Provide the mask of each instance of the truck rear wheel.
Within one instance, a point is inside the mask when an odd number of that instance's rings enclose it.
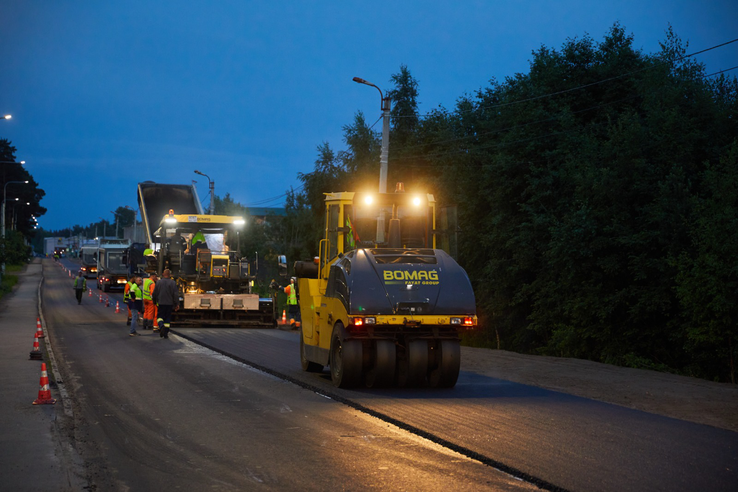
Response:
[[[300,354],[302,370],[308,372],[318,373],[323,371],[323,365],[313,362],[309,361],[306,356],[305,351],[305,346],[302,334],[300,336]]]
[[[389,386],[393,383],[396,365],[396,347],[393,340],[376,340],[373,367],[367,373],[365,379],[365,383],[368,388],[373,388]]]
[[[426,340],[411,340],[406,343],[405,358],[398,360],[397,377],[398,386],[402,387],[407,386],[411,387],[422,386],[425,384],[426,376],[428,369],[428,344]]]
[[[343,340],[343,326],[339,321],[334,328],[331,345],[330,354],[330,362],[331,378],[334,385],[340,388],[349,388],[357,386],[361,382],[362,366],[362,357],[363,355],[361,342],[357,340]]]
[[[429,383],[431,387],[444,388],[452,388],[456,383],[458,378],[460,367],[460,342],[453,340],[440,340],[437,345],[436,362],[435,367],[429,372],[428,377]]]

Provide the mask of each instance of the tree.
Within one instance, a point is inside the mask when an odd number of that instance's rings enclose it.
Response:
[[[46,209],[39,204],[45,194],[44,190],[40,189],[31,175],[20,163],[16,163],[15,149],[7,139],[0,139],[0,164],[2,171],[0,186],[7,191],[6,222],[6,227],[12,224],[12,228],[26,237],[33,237],[35,233],[36,220],[33,218],[38,218],[46,213]],[[10,181],[28,181],[28,183],[14,183],[4,187]],[[16,198],[17,200],[9,201]]]

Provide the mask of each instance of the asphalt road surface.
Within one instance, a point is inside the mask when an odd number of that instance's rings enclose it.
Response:
[[[67,285],[55,265],[47,264],[43,308],[74,383],[79,437],[90,449],[86,456],[92,478],[122,488],[183,487],[293,489],[335,488],[357,490],[376,488],[398,490],[462,490],[536,488],[593,491],[648,490],[735,490],[738,478],[738,434],[484,376],[462,370],[457,386],[449,390],[412,389],[338,390],[331,385],[328,373],[310,375],[299,370],[298,334],[276,330],[174,329],[179,336],[166,341],[152,335],[128,338],[124,315],[115,315],[92,297],[77,307],[71,291],[54,284]]]
[[[44,262],[43,311],[65,385],[73,397],[74,425],[70,432],[83,459],[87,481],[94,490],[444,490],[534,490],[534,486],[330,398],[248,366],[176,336],[166,340],[151,332],[139,330],[142,336],[129,338],[124,313],[114,313],[115,300],[123,299],[119,294],[111,295],[111,307],[86,294],[81,305],[77,305],[70,279],[57,264]],[[270,334],[286,333],[269,330]]]

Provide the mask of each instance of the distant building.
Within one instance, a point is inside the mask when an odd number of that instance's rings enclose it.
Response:
[[[62,237],[54,236],[56,237],[48,237],[44,239],[44,254],[50,257],[52,256],[56,248],[65,248],[69,255],[72,256],[83,246],[92,245],[97,245],[98,243],[97,239],[88,239],[82,236]]]

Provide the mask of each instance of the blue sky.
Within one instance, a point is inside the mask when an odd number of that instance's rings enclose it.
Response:
[[[228,194],[245,206],[281,195],[299,184],[297,173],[312,171],[318,145],[326,141],[335,149],[343,148],[342,129],[361,110],[370,123],[380,116],[379,94],[373,88],[351,82],[355,75],[388,89],[390,76],[405,64],[419,83],[420,113],[441,105],[451,109],[458,97],[487,86],[489,81],[528,71],[531,52],[543,46],[559,49],[567,39],[588,34],[599,42],[617,20],[634,36],[634,45],[648,53],[657,51],[669,25],[689,44],[688,52],[698,51],[738,38],[738,2],[730,1],[461,1],[246,1],[131,0],[127,2],[0,0],[0,114],[13,114],[12,120],[0,122],[0,138],[9,139],[46,195],[41,204],[50,210],[38,221],[45,230],[91,224],[101,216],[112,222],[117,206],[136,206],[136,183],[147,180],[179,184],[197,180],[200,197],[207,202],[208,180],[193,173],[196,168],[213,178],[218,196]],[[738,66],[737,43],[698,56],[710,72]],[[282,199],[261,206],[282,206]]]

